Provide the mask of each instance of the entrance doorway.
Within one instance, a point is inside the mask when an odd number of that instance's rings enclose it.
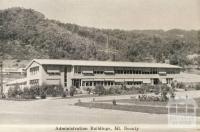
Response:
[[[77,87],[75,88],[80,88],[81,83],[81,79],[73,79],[72,82],[72,86]]]
[[[153,84],[156,85],[160,84],[159,83],[159,79],[158,78],[154,78],[153,80]]]

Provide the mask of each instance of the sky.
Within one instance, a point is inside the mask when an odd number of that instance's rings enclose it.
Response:
[[[138,29],[162,29],[167,30],[177,28],[189,30],[194,29],[200,29],[200,0],[0,0],[0,9],[6,9],[12,7],[17,7],[30,8],[40,12],[44,14],[47,18],[51,19],[55,19],[65,23],[72,23],[84,26],[100,28],[119,29],[129,30]]]

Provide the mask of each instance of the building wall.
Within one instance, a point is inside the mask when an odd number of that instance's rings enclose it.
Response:
[[[37,80],[38,80],[38,84],[35,85],[42,85],[42,78],[43,70],[41,65],[35,62],[34,62],[29,66],[31,67],[28,67],[26,71],[27,75],[27,86],[30,87],[34,85],[30,83],[32,82],[30,81]],[[37,72],[36,70],[35,73],[31,72],[31,69],[37,67],[39,68]]]
[[[41,82],[43,82],[39,85],[59,85],[63,87],[64,88],[66,88],[72,84],[71,81],[73,74],[71,71],[72,70],[71,66],[67,66],[55,65],[42,65],[40,70],[41,74],[42,78],[41,76]],[[66,76],[66,80],[65,78]]]
[[[73,85],[73,80],[80,80],[80,87],[84,87],[86,86],[81,86],[88,80],[94,81],[98,81],[98,79],[105,81],[116,82],[120,80],[120,78],[124,82],[136,82],[142,80],[144,84],[145,82],[153,85],[154,81],[153,79],[159,79],[162,83],[166,83],[167,79],[171,81],[176,75],[180,73],[180,69],[170,68],[172,69],[166,68],[139,68],[135,68],[113,67],[102,67],[82,66],[78,66],[46,65],[41,65],[35,62],[33,62],[27,70],[27,85],[28,87],[32,86],[30,83],[31,80],[39,80],[38,85],[60,85],[65,88],[69,88]],[[36,74],[32,74],[30,69],[35,67],[39,67],[39,69]],[[130,72],[136,71],[138,70],[141,71],[140,74],[132,73]],[[122,74],[117,72],[121,72],[122,69]],[[157,72],[153,74],[154,70],[155,71]]]
[[[163,83],[171,83],[173,79],[176,75],[180,73],[180,71],[179,69],[159,68],[135,68],[115,67],[79,67],[75,66],[75,72],[73,76],[73,79],[81,79],[81,84],[83,84],[84,86],[80,86],[83,87],[89,87],[91,86],[86,86],[84,84],[86,82],[92,83],[92,85],[97,82],[96,81],[100,80],[105,82],[106,81],[109,83],[118,82],[120,79],[122,83],[124,82],[128,82],[128,84],[137,84],[137,82],[147,83],[150,84],[154,84],[154,79],[158,79]],[[134,73],[133,75],[133,70],[135,71],[139,70],[137,71],[141,73]],[[111,74],[106,73],[104,72],[110,72]],[[154,71],[156,71],[157,72],[153,74]]]
[[[152,68],[148,67],[144,68],[140,67],[134,68],[136,67],[126,67],[104,66],[78,66],[75,63],[76,67],[70,64],[66,65],[57,64],[59,65],[52,64],[46,65],[41,65],[37,62],[33,61],[31,65],[26,69],[26,83],[23,82],[25,81],[15,81],[10,83],[9,86],[13,86],[13,87],[19,84],[21,88],[34,86],[51,85],[61,85],[64,89],[69,88],[73,85],[74,86],[81,85],[78,87],[82,88],[93,87],[98,84],[103,84],[105,88],[106,87],[111,87],[111,85],[120,85],[124,83],[125,84],[129,87],[133,86],[134,85],[140,85],[143,83],[154,84],[156,79],[164,83],[171,83],[172,81],[176,76],[176,75],[180,73],[180,69],[178,68]],[[91,85],[93,86],[88,86],[89,83],[93,84]],[[87,87],[86,85],[87,82]]]

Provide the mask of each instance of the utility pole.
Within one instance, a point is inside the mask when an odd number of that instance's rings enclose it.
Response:
[[[3,61],[1,59],[0,64],[0,70],[1,78],[0,76],[1,80],[0,78],[1,88],[1,97],[3,94]]]
[[[110,61],[111,59],[111,55],[114,55],[113,58],[114,62],[115,61],[115,54],[119,52],[120,51],[110,49],[109,46],[109,40],[110,42],[109,38],[109,34],[107,34],[107,39],[106,43],[105,50],[99,50],[97,51],[102,51],[108,54],[109,58]]]
[[[4,49],[3,44],[1,44],[0,47],[0,81],[1,85],[0,94],[2,98],[3,96],[3,64],[4,55],[4,51],[3,47]]]

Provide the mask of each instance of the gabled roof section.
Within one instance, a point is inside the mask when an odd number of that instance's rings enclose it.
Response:
[[[69,60],[53,59],[34,59],[27,65],[26,69],[34,62],[35,62],[41,65],[63,65],[80,66],[97,66],[120,67],[141,67],[158,68],[181,68],[181,67],[174,65],[167,64],[163,63],[153,63],[137,62],[129,62],[113,61],[99,61],[83,60]]]
[[[41,65],[41,64],[36,61],[36,59],[34,59],[29,63],[28,64],[25,68],[26,71],[27,69],[28,68],[35,62]]]

